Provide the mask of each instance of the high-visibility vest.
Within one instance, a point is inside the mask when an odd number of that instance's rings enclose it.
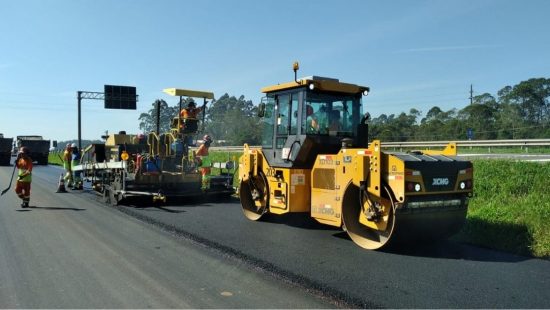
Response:
[[[63,159],[63,166],[65,170],[70,170],[71,168],[71,155],[69,151],[65,150],[64,152]]]
[[[19,169],[18,170],[18,177],[22,176],[26,171],[29,171],[29,174],[23,177],[18,179],[21,182],[28,182],[28,183],[32,182],[32,163],[30,160],[22,158],[18,160],[18,164],[17,165]]]

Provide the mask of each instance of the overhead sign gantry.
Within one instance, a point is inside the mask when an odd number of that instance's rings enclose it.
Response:
[[[136,104],[138,100],[138,96],[136,92],[136,87],[128,86],[104,85],[104,92],[77,91],[78,109],[78,145],[79,149],[82,149],[81,140],[81,103],[82,99],[104,100],[104,105],[105,109],[136,109]]]

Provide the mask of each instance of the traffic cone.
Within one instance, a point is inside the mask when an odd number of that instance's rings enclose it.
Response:
[[[63,174],[62,173],[59,180],[58,187],[56,193],[65,193],[67,192],[65,187],[64,182]]]

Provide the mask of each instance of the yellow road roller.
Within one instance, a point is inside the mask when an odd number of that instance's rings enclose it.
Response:
[[[245,217],[257,221],[265,214],[307,213],[318,222],[344,229],[358,246],[371,250],[421,239],[445,238],[457,232],[465,221],[469,199],[473,188],[473,169],[472,162],[456,158],[456,143],[450,143],[442,150],[432,150],[405,152],[391,152],[382,150],[383,143],[376,139],[368,141],[368,113],[363,114],[362,100],[369,92],[369,87],[341,82],[337,79],[315,76],[296,79],[298,64],[294,64],[294,81],[262,88],[264,96],[258,107],[258,114],[263,124],[262,146],[254,149],[245,144],[244,151],[239,163],[239,195]]]

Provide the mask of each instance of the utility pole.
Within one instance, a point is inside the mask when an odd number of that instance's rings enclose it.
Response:
[[[470,88],[470,98],[469,96],[470,101],[470,105],[474,104],[473,103],[473,86],[471,83]]]

